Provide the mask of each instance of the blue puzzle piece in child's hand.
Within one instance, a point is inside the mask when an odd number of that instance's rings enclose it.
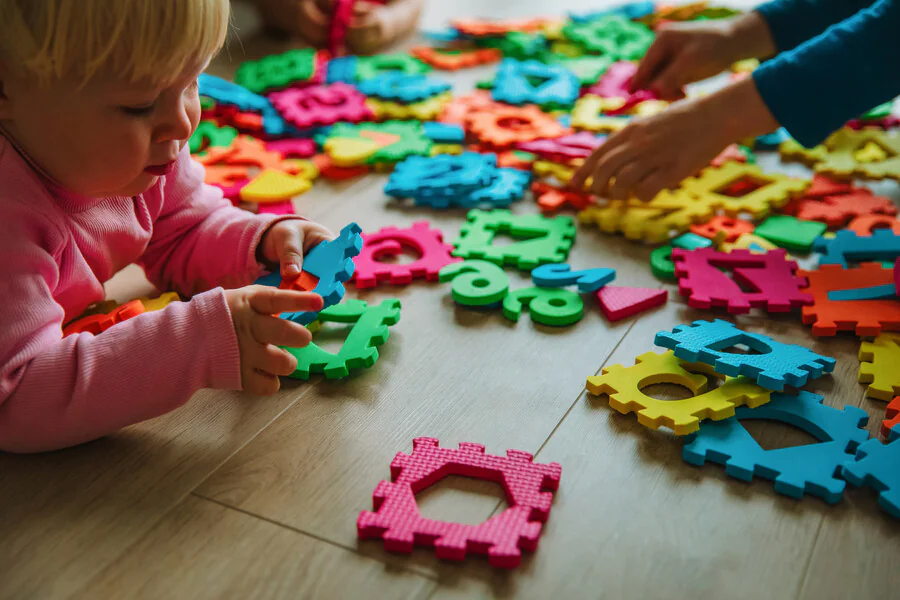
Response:
[[[359,91],[368,96],[372,96],[388,101],[400,102],[407,104],[422,101],[452,89],[451,83],[436,78],[418,74],[408,74],[397,71],[387,71],[358,84]]]
[[[417,200],[436,198],[451,198],[465,195],[489,184],[494,178],[496,167],[496,155],[467,152],[459,155],[440,155],[431,157],[411,156],[399,164],[391,174],[385,189],[385,194],[399,198],[413,198]]]
[[[515,105],[529,104],[562,106],[572,106],[579,95],[580,84],[577,78],[567,69],[559,65],[548,65],[535,60],[519,61],[512,59],[505,59],[500,66],[495,79],[492,95],[494,100]]]
[[[306,254],[303,261],[303,271],[315,276],[319,280],[316,286],[311,292],[322,296],[325,308],[337,304],[343,299],[345,292],[343,284],[351,278],[355,269],[352,259],[360,253],[363,245],[360,227],[355,223],[351,223],[343,228],[336,239],[319,243]],[[307,325],[316,319],[318,311],[282,313],[281,318]],[[257,280],[256,283],[262,285],[279,286],[282,278],[277,274],[270,274]]]
[[[535,268],[532,272],[532,280],[535,285],[542,287],[564,287],[577,284],[580,293],[589,293],[597,291],[615,279],[615,270],[606,268],[598,268],[576,271],[571,271],[569,264],[550,263]]]

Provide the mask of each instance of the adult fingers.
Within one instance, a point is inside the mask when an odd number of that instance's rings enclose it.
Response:
[[[631,197],[634,189],[657,169],[657,162],[654,157],[639,156],[619,169],[615,176],[615,180],[609,191],[609,199],[625,200]]]
[[[608,192],[610,181],[618,172],[621,167],[631,161],[633,156],[631,151],[627,145],[622,145],[606,155],[598,164],[593,175],[593,182],[591,188],[592,193],[603,198],[608,197]]]
[[[633,92],[646,88],[655,75],[662,71],[668,63],[672,61],[675,50],[671,34],[662,31],[650,47],[645,55],[641,60],[635,73],[630,83],[630,90]]]

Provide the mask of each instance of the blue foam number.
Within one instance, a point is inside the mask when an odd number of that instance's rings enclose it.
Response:
[[[823,498],[826,502],[835,503],[841,499],[846,483],[837,476],[839,468],[849,459],[848,452],[854,452],[867,439],[868,433],[862,428],[868,420],[867,412],[857,407],[847,406],[842,410],[823,405],[821,396],[803,390],[794,395],[774,393],[769,403],[752,409],[743,406],[736,409],[734,417],[720,421],[702,423],[698,432],[688,438],[682,451],[685,462],[701,467],[707,460],[725,465],[727,475],[749,482],[755,476],[773,480],[775,492],[799,499],[806,493]],[[742,420],[762,419],[786,423],[802,429],[817,439],[819,443],[768,450],[761,447],[743,425]]]
[[[571,271],[568,264],[549,263],[535,268],[532,272],[532,280],[535,285],[542,287],[564,287],[577,284],[580,293],[590,293],[598,290],[615,279],[616,270],[605,268],[598,268],[576,271]]]

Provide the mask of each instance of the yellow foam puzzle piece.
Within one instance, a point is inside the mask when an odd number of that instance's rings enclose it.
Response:
[[[681,189],[719,208],[730,216],[737,216],[742,213],[748,213],[757,219],[767,216],[775,209],[784,206],[793,198],[803,193],[810,184],[808,180],[798,179],[775,173],[764,173],[757,165],[735,162],[727,162],[719,167],[710,167],[703,169],[697,177],[690,177],[682,181]],[[743,179],[750,179],[764,185],[742,196],[735,197],[722,193],[725,188]]]
[[[866,396],[887,402],[900,395],[900,334],[890,333],[882,333],[871,342],[862,342],[858,356],[860,363],[858,378],[859,383],[869,384],[866,392]]]
[[[154,298],[142,297],[138,299],[142,304],[146,312],[151,312],[161,310],[172,303],[181,301],[180,296],[174,292],[168,292]]]
[[[712,366],[685,362],[675,357],[672,351],[659,354],[650,351],[635,358],[635,366],[614,365],[604,368],[601,375],[587,378],[586,389],[593,395],[608,394],[611,407],[623,414],[636,413],[639,423],[651,429],[667,426],[677,435],[685,435],[698,431],[700,419],[720,420],[734,416],[736,406],[745,405],[753,408],[769,402],[771,392],[759,386],[747,377],[726,378],[720,386],[708,391],[707,375],[715,375]],[[651,385],[661,383],[679,384],[689,389],[695,396],[680,400],[659,400],[644,394],[641,390]]]
[[[431,120],[438,117],[452,97],[449,91],[419,102],[407,104],[371,98],[366,99],[366,103],[375,115],[375,119],[382,120],[396,119],[405,120]]]
[[[801,161],[810,166],[818,173],[826,174],[839,179],[847,179],[855,177],[876,180],[889,178],[900,181],[900,135],[877,129],[867,128],[857,131],[844,127],[833,134],[821,145],[811,149],[805,149],[793,140],[785,141],[779,148],[782,158]],[[861,151],[863,162],[858,158]]]
[[[724,252],[730,252],[737,249],[746,249],[756,253],[764,253],[770,250],[774,250],[778,248],[775,244],[763,238],[752,233],[743,233],[733,243],[722,243],[720,249]]]
[[[383,146],[374,140],[363,138],[331,138],[326,141],[324,145],[324,150],[333,161],[336,166],[345,167],[356,166],[362,164]]]
[[[459,144],[434,144],[431,149],[431,156],[442,155],[458,155],[463,153],[463,146]]]
[[[240,197],[242,201],[257,203],[269,203],[286,201],[297,195],[304,193],[310,189],[312,185],[308,179],[288,174],[282,171],[273,169],[265,169],[240,190]]]
[[[587,225],[593,224],[599,227],[599,229],[605,233],[615,234],[619,232],[619,226],[623,217],[629,209],[625,201],[612,201],[604,205],[591,205],[577,214],[577,218],[580,223]]]
[[[574,129],[610,133],[618,131],[626,127],[630,119],[623,117],[614,117],[604,116],[602,112],[608,110],[614,110],[624,105],[624,99],[618,98],[606,98],[591,94],[588,94],[576,101],[572,113],[571,125]]]
[[[296,176],[307,180],[311,182],[317,179],[319,175],[319,170],[317,166],[313,161],[306,159],[288,159],[284,161],[289,167],[288,171]]]

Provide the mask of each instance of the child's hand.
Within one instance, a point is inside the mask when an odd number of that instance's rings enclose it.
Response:
[[[268,229],[262,237],[257,250],[257,254],[261,262],[270,266],[280,266],[280,273],[283,280],[288,281],[294,280],[299,276],[302,269],[303,255],[320,242],[336,238],[327,228],[314,222],[296,219],[291,219],[278,222]]]
[[[648,89],[653,90],[665,99],[676,99],[682,96],[681,90],[684,85],[716,75],[726,69],[735,62],[747,58],[759,58],[774,53],[774,43],[765,21],[755,11],[735,18],[694,22],[664,24],[659,29],[655,40],[642,60],[632,81],[633,90]]]
[[[319,311],[324,307],[321,295],[254,285],[238,289],[224,291],[239,344],[242,390],[256,394],[272,395],[280,389],[279,375],[289,376],[298,367],[296,358],[278,346],[297,348],[308,345],[312,335],[308,329],[300,324],[273,316],[283,312]]]

